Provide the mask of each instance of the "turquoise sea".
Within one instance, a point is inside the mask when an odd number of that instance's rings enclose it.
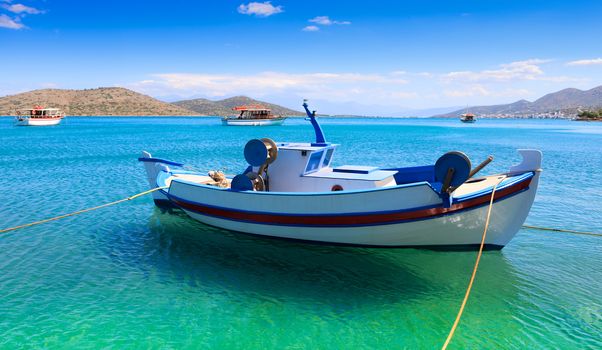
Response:
[[[33,348],[115,349],[134,348],[307,349],[432,349],[441,347],[454,320],[470,276],[477,252],[446,252],[410,249],[373,249],[318,246],[256,238],[205,226],[177,211],[167,212],[155,208],[149,196],[93,212],[0,235],[0,349]],[[223,127],[217,118],[70,118],[58,127],[12,127],[12,118],[0,118],[0,229],[116,200],[148,189],[144,173],[136,159],[142,150],[204,169],[221,169],[234,174],[245,168],[242,150],[248,139],[264,137],[287,141],[309,141],[314,136],[310,124],[300,119],[289,119],[282,127]],[[328,141],[341,144],[333,164],[370,164],[383,166],[426,165],[450,150],[464,150],[476,165],[491,153],[496,159],[484,172],[498,172],[519,161],[515,148],[536,148],[544,151],[544,168],[536,201],[527,220],[527,224],[602,233],[602,124],[535,120],[482,120],[467,126],[455,120],[419,119],[322,119]],[[485,251],[470,300],[449,349],[602,349],[602,237],[547,232],[523,229],[503,251]]]

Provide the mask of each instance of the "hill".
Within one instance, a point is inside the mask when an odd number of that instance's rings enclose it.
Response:
[[[509,104],[486,106],[476,106],[462,109],[445,114],[437,115],[437,117],[458,117],[460,114],[469,112],[481,117],[495,117],[499,118],[510,117],[532,117],[565,118],[574,118],[580,109],[598,108],[602,107],[602,86],[585,91],[573,88],[569,88],[548,94],[532,102],[526,100],[522,100]]]
[[[174,102],[172,104],[179,107],[189,110],[201,115],[206,115],[221,116],[232,115],[232,111],[217,103],[217,102],[202,98],[196,98],[198,99],[185,100]]]
[[[151,97],[123,88],[109,87],[101,88],[78,90],[50,89],[37,90],[3,97],[0,98],[0,115],[15,115],[17,110],[31,108],[36,105],[59,108],[67,115],[82,116],[173,116],[198,115],[196,112],[168,103],[160,101]]]
[[[300,115],[305,115],[305,113],[262,101],[252,99],[245,96],[237,96],[221,100],[213,101],[201,98],[174,102],[173,104],[180,107],[190,110],[202,115],[208,115],[225,116],[233,114],[232,108],[240,105],[259,104],[271,109],[274,114],[287,116]]]

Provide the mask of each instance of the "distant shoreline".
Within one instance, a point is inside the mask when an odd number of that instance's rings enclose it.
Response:
[[[101,119],[108,118],[191,118],[225,118],[222,116],[198,115],[69,115],[64,118],[97,118]],[[321,120],[336,119],[371,119],[384,120],[407,119],[434,120],[443,120],[456,121],[460,122],[459,118],[431,116],[427,117],[411,116],[396,116],[392,117],[374,116],[346,116],[342,115],[330,116],[318,116]],[[590,120],[579,120],[572,118],[536,118],[518,117],[496,118],[482,117],[478,120],[485,120],[489,121],[494,120],[535,120],[548,121],[552,120],[575,121],[589,121],[600,122],[602,119]],[[305,118],[305,116],[288,116],[289,119],[300,119]],[[0,118],[13,118],[16,116],[7,115],[0,116]]]

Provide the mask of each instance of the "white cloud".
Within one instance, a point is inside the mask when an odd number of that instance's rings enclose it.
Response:
[[[399,91],[399,87],[408,83],[399,77],[389,74],[331,73],[302,73],[262,72],[257,74],[247,75],[215,74],[192,74],[178,73],[156,74],[149,79],[128,85],[132,89],[155,96],[168,95],[175,95],[184,97],[195,96],[203,96],[211,98],[219,98],[236,95],[247,95],[258,98],[278,95],[301,98],[314,98],[340,102],[354,100],[380,101],[387,104],[392,104],[391,99],[412,98],[418,95],[414,93]]]
[[[444,95],[448,97],[461,97],[484,96],[488,96],[492,93],[483,86],[479,84],[477,84],[469,87],[465,87],[460,89],[452,90],[445,90]]]
[[[566,64],[566,65],[571,66],[578,66],[591,65],[595,65],[602,64],[602,58],[596,58],[594,59],[586,59],[571,61]]]
[[[319,27],[312,25],[308,26],[307,26],[302,29],[304,31],[319,31]]]
[[[512,102],[521,99],[533,99],[553,91],[567,87],[567,81],[578,82],[577,77],[555,76],[546,74],[548,69],[557,68],[558,64],[545,65],[548,61],[537,59],[500,64],[494,69],[443,73],[403,70],[403,65],[382,73],[324,72],[293,73],[289,72],[261,72],[250,74],[180,73],[167,73],[150,75],[143,80],[125,86],[156,97],[166,96],[184,98],[202,97],[211,98],[222,98],[237,95],[245,95],[287,105],[303,98],[322,101],[333,106],[348,106],[351,111],[356,103],[374,107],[374,112],[392,110],[401,110],[400,107],[421,108],[466,105],[486,105]],[[321,26],[315,25],[320,30],[324,30]]]
[[[474,85],[465,86],[451,90],[445,90],[443,93],[445,96],[454,98],[475,97],[504,97],[523,98],[529,95],[530,91],[526,89],[498,89],[500,88],[494,89],[488,88],[480,84],[472,84]]]
[[[419,73],[415,73],[415,75],[420,77],[427,78],[432,78],[436,75],[430,72],[417,72]]]
[[[419,95],[415,92],[396,91],[392,91],[394,92],[389,93],[389,96],[394,99],[413,99],[419,97]]]
[[[448,82],[455,81],[499,81],[522,80],[544,80],[544,73],[540,66],[541,64],[549,62],[548,60],[530,59],[531,60],[518,61],[505,64],[501,64],[499,69],[493,70],[485,70],[477,72],[471,71],[459,71],[447,73],[442,76],[443,80]]]
[[[251,2],[247,4],[241,4],[237,9],[239,13],[249,15],[254,15],[260,17],[266,17],[283,12],[284,11],[282,6],[273,6],[270,1],[267,1],[262,3],[258,2]]]
[[[328,16],[318,16],[314,18],[309,20],[309,22],[311,22],[322,25],[331,25],[332,23]]]
[[[32,14],[39,14],[44,12],[42,11],[32,7],[26,6],[22,4],[16,4],[8,5],[10,4],[5,4],[1,6],[11,12],[19,14],[21,13]]]
[[[5,28],[18,30],[19,29],[25,28],[25,27],[18,19],[14,20],[8,16],[4,14],[0,14],[0,27]]]
[[[312,19],[309,20],[309,22],[315,23],[319,25],[322,25],[327,26],[335,24],[336,25],[348,25],[352,23],[349,21],[336,21],[332,20],[327,16],[317,16]]]
[[[399,76],[403,75],[407,76],[423,78],[432,78],[437,76],[433,73],[429,72],[410,72],[402,70],[396,70],[398,71],[393,71],[389,74]]]

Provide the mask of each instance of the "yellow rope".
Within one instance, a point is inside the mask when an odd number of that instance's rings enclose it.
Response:
[[[521,226],[524,228],[539,230],[544,231],[562,232],[565,233],[569,233],[585,235],[597,236],[602,237],[601,233],[588,232],[571,230],[553,228],[549,228],[536,226],[526,225]]]
[[[504,180],[505,176],[498,181],[493,188],[490,200],[485,223],[483,234],[478,253],[471,277],[463,300],[460,308],[453,325],[443,346],[442,350],[446,349],[450,342],[458,325],[466,304],[468,300],[477,271],[482,254],[486,238],[488,228],[495,194],[497,186]]]
[[[0,233],[4,233],[15,230],[49,222],[72,216],[99,209],[117,204],[134,199],[147,194],[163,189],[168,187],[158,187],[122,199],[108,203],[93,207],[54,217],[30,223],[12,227],[0,230]]]

